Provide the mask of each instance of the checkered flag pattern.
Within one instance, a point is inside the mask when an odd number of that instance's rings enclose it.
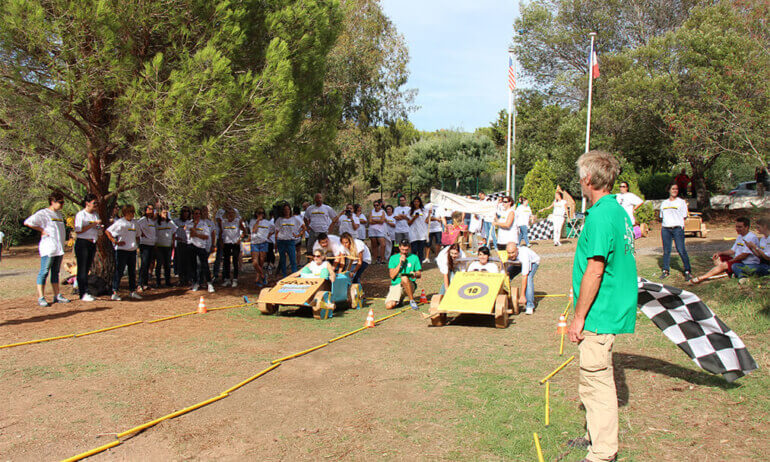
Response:
[[[758,368],[757,364],[739,337],[716,316],[697,295],[671,286],[654,283],[639,277],[638,306],[668,338],[688,354],[699,367],[714,374],[722,374],[727,381],[731,382]]]
[[[553,225],[551,221],[547,219],[545,219],[537,222],[528,228],[528,237],[530,241],[547,240],[551,240],[553,235]]]

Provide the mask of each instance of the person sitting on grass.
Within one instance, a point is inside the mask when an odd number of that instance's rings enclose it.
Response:
[[[757,265],[744,262],[738,263],[733,266],[733,270],[740,284],[744,284],[747,280],[746,276],[752,275],[757,276],[765,276],[770,274],[770,240],[768,237],[770,234],[770,218],[765,217],[758,220],[758,232],[764,236],[759,240],[758,244],[748,241],[744,242],[749,249],[760,261]]]
[[[508,242],[506,249],[508,254],[507,257],[509,262],[520,262],[521,266],[510,266],[506,271],[511,281],[517,274],[522,273],[521,288],[518,301],[519,305],[525,305],[525,314],[529,315],[533,314],[535,305],[534,278],[536,272],[539,266],[540,258],[536,253],[529,248],[525,246],[518,247],[514,242]]]
[[[490,250],[487,246],[482,246],[478,251],[478,261],[475,261],[470,264],[467,269],[467,272],[477,272],[477,271],[493,273],[498,273],[500,272],[497,264],[489,261],[490,255]]]
[[[690,284],[697,284],[712,277],[725,273],[729,276],[734,275],[740,279],[746,276],[743,272],[744,268],[750,268],[760,263],[760,259],[754,255],[748,245],[749,243],[755,246],[759,246],[759,241],[756,235],[750,231],[750,220],[745,217],[739,217],[736,221],[735,229],[738,235],[734,244],[729,250],[716,253],[711,257],[715,265],[702,276],[691,278]],[[744,266],[739,266],[736,273],[735,266],[739,263]]]
[[[314,250],[312,255],[313,257],[312,261],[305,265],[299,273],[299,277],[304,278],[319,278],[328,280],[333,283],[335,281],[336,275],[330,263],[326,262],[323,252],[320,250]]]
[[[414,296],[417,286],[416,279],[421,278],[421,264],[418,256],[410,252],[411,246],[408,239],[402,239],[399,243],[399,253],[390,257],[388,265],[391,285],[385,300],[385,305],[386,309],[393,309],[400,304],[405,292],[412,310],[419,310],[418,303],[414,300]]]

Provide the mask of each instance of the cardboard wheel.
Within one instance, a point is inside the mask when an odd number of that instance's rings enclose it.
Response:
[[[432,315],[430,319],[432,326],[440,327],[445,325],[447,321],[447,314],[445,313],[437,314],[442,295],[436,294],[431,299],[430,305],[429,314]]]
[[[507,328],[509,320],[508,317],[508,296],[504,294],[501,294],[497,296],[495,304],[495,327],[500,328]]]
[[[313,317],[320,320],[321,318],[321,309],[325,308],[330,299],[330,292],[326,291],[320,291],[315,294],[312,305]]]
[[[510,305],[508,311],[509,314],[519,315],[520,311],[518,300],[519,298],[519,287],[516,288],[512,288],[510,294]]]
[[[363,294],[363,290],[361,284],[356,283],[351,285],[349,289],[349,293],[348,300],[351,309],[358,309],[362,308]]]
[[[271,315],[275,314],[278,310],[278,306],[274,304],[259,302],[258,300],[257,307],[261,313],[267,315]],[[260,292],[260,298],[270,290],[266,288]]]

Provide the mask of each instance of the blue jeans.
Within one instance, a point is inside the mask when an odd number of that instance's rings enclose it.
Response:
[[[670,271],[670,258],[672,239],[674,242],[677,250],[682,260],[685,272],[690,272],[691,270],[689,258],[685,246],[684,232],[682,227],[663,227],[661,231],[661,238],[664,252],[663,259],[663,271]]]
[[[770,274],[770,265],[764,264],[747,264],[740,262],[732,265],[732,270],[736,278],[740,278],[750,276],[764,276]]]
[[[422,240],[417,240],[410,243],[412,253],[418,256],[419,259],[422,260],[425,258],[425,253],[424,251],[428,241]]]
[[[129,289],[132,292],[136,290],[136,251],[116,250],[115,261],[115,272],[113,282],[113,292],[118,293],[121,278],[126,268],[128,269]]]
[[[279,269],[284,277],[288,274],[286,270],[286,258],[288,256],[292,274],[297,271],[296,253],[295,240],[277,240],[277,248],[279,255]]]
[[[531,268],[527,276],[527,286],[525,291],[526,305],[526,310],[534,309],[535,305],[535,301],[534,278],[535,274],[539,266],[540,265],[536,263],[532,263]]]
[[[352,283],[359,283],[361,277],[363,273],[369,265],[370,264],[366,262],[362,262],[361,266],[358,268],[355,266],[357,262],[351,267],[351,272],[355,270],[354,276],[352,280]]]
[[[519,232],[518,245],[521,245],[522,239],[527,247],[530,245],[528,238],[528,227],[527,225],[523,225],[518,227],[519,228]]]
[[[210,253],[208,249],[201,248],[191,244],[190,248],[193,256],[193,260],[196,264],[196,268],[194,280],[199,286],[202,286],[208,282],[211,283],[211,273],[209,268],[208,259]]]
[[[50,274],[50,282],[53,284],[58,284],[59,280],[60,266],[64,255],[58,256],[45,256],[41,257],[41,264],[39,273],[37,277],[37,285],[45,285],[46,277]]]
[[[154,245],[139,244],[140,251],[140,255],[141,261],[139,275],[139,286],[147,286],[149,278],[149,270],[152,263],[155,259],[155,249]]]
[[[493,249],[497,247],[497,238],[495,230],[492,226],[490,222],[483,221],[482,228],[482,237],[487,240],[486,246]],[[489,237],[491,232],[491,238]]]

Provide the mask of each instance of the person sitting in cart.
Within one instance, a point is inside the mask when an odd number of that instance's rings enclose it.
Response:
[[[419,310],[418,305],[414,298],[417,286],[416,279],[421,278],[421,267],[420,258],[411,252],[411,246],[408,239],[402,239],[399,243],[399,253],[391,256],[388,265],[391,285],[385,301],[385,305],[386,309],[393,309],[400,304],[404,294],[408,297],[410,306],[414,310]]]
[[[324,253],[320,250],[314,250],[312,255],[313,257],[312,261],[305,265],[299,273],[299,277],[304,278],[319,278],[328,280],[333,283],[335,281],[336,275],[331,264],[325,260]]]
[[[507,262],[514,263],[520,263],[520,265],[511,265],[507,267],[506,272],[511,282],[517,274],[522,274],[521,287],[518,303],[526,306],[525,313],[529,315],[533,314],[535,305],[534,277],[540,263],[540,257],[527,246],[518,247],[514,242],[509,242],[506,247],[507,255]]]
[[[478,251],[478,261],[474,261],[467,267],[467,272],[479,272],[499,273],[500,271],[497,264],[489,261],[490,255],[490,249],[486,246],[481,246]]]

